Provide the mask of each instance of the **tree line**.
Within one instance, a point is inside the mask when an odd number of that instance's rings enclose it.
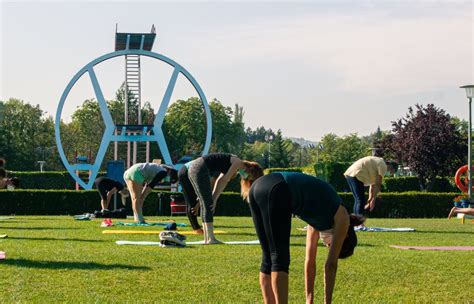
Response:
[[[446,113],[432,104],[409,107],[407,115],[392,123],[392,129],[384,131],[377,127],[374,132],[366,136],[360,136],[356,133],[343,136],[327,133],[317,144],[303,144],[284,137],[281,130],[268,129],[262,126],[255,129],[245,126],[245,113],[243,107],[236,104],[232,107],[224,105],[221,101],[214,99],[209,102],[213,126],[211,145],[211,152],[224,152],[233,153],[245,159],[257,161],[265,168],[310,167],[319,162],[352,162],[362,157],[373,154],[398,161],[401,165],[408,166],[419,175],[421,188],[429,189],[431,181],[437,176],[452,176],[458,167],[466,163],[467,153],[467,123]],[[19,99],[12,98],[0,102],[0,157],[7,159],[9,169],[21,171],[39,170],[38,161],[45,161],[45,170],[64,170],[57,151],[54,132],[54,121],[37,105],[32,105]],[[195,157],[201,154],[204,145],[206,130],[204,109],[199,98],[191,97],[186,100],[177,100],[169,106],[162,128],[169,150],[174,162],[185,156]],[[71,163],[76,155],[95,156],[98,150],[105,127],[97,100],[88,98],[74,112],[69,123],[61,121],[61,139],[67,158]],[[123,86],[117,92],[114,100],[107,100],[107,105],[115,124],[124,124],[125,90]],[[153,124],[155,111],[149,102],[145,102],[141,109],[141,120],[143,124]],[[138,105],[130,95],[129,124],[136,124],[138,120]],[[151,158],[162,158],[157,143],[151,143]],[[145,143],[138,143],[138,161],[145,161]],[[126,143],[119,143],[119,152],[118,159],[126,160]],[[113,143],[108,146],[105,160],[113,160]]]

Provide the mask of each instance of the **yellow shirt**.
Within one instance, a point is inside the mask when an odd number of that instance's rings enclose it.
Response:
[[[376,182],[378,174],[383,177],[387,171],[387,167],[384,160],[380,157],[368,156],[358,160],[349,167],[344,174],[344,176],[348,176],[355,177],[359,180],[364,183],[365,186],[374,185]]]

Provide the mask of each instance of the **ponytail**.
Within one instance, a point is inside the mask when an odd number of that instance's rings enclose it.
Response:
[[[249,177],[244,179],[245,178],[241,177],[241,195],[244,200],[248,200],[248,196],[250,189],[251,186],[255,180],[264,175],[263,170],[260,165],[256,162],[244,161],[243,162],[245,167],[245,171],[249,174]]]

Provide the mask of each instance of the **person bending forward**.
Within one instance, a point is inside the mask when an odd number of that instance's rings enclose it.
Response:
[[[292,215],[296,215],[307,223],[305,274],[306,297],[307,303],[313,303],[317,246],[318,241],[321,236],[329,251],[324,268],[324,295],[325,303],[331,303],[335,282],[338,259],[351,256],[357,243],[357,238],[354,231],[354,225],[363,224],[364,218],[354,215],[349,215],[336,191],[327,183],[314,177],[302,173],[290,172],[276,172],[261,177],[254,182],[248,194],[242,191],[243,197],[249,201],[255,228],[262,248],[262,258],[260,270],[260,285],[265,303],[288,303],[288,279],[290,260],[290,235]]]

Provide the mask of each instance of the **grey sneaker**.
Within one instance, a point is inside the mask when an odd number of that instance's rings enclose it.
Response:
[[[186,241],[186,236],[180,234],[176,232],[168,231],[164,231],[159,234],[160,241],[162,241],[171,242],[181,246],[185,246],[186,244],[185,239]]]

